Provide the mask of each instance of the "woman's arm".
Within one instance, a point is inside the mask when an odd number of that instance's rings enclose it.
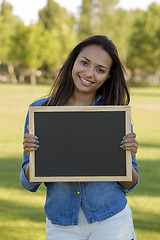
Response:
[[[37,183],[29,182],[29,166],[30,168],[29,161],[29,155],[30,151],[36,151],[34,150],[38,149],[39,143],[36,136],[36,139],[35,136],[31,134],[28,133],[28,113],[27,116],[25,126],[25,132],[23,144],[24,151],[23,158],[23,162],[21,171],[20,176],[20,182],[22,186],[23,187],[28,190],[32,192],[36,192],[41,183]]]
[[[120,186],[125,190],[128,190],[134,187],[136,184],[138,180],[138,175],[135,169],[132,167],[132,181],[129,181],[119,182]]]
[[[28,129],[29,121],[29,113],[28,111],[26,118],[24,130],[24,134],[23,148],[24,146],[23,160],[22,169],[20,175],[20,182],[23,187],[28,190],[33,192],[37,191],[38,187],[39,187],[40,183],[37,183],[29,182],[29,155],[30,151],[35,151],[40,146],[36,146],[40,144],[39,143],[37,137],[35,139],[35,136],[30,134],[29,133],[29,127]],[[30,106],[42,106],[43,104],[46,100],[46,98],[33,102]],[[31,144],[30,146],[28,145]]]
[[[25,169],[25,175],[28,180],[29,180],[29,166],[30,168],[29,164],[30,166],[30,162]]]
[[[24,153],[29,157],[30,152],[33,151],[37,150],[39,147],[39,141],[37,139],[39,138],[37,137],[36,136],[32,134],[26,133],[24,136],[23,146],[24,150]],[[28,180],[29,180],[29,169],[30,165],[28,164],[25,169],[25,175]],[[29,126],[26,127],[29,128]]]

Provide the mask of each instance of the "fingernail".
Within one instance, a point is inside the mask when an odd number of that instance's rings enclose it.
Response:
[[[122,140],[126,139],[125,135],[122,139],[124,139]]]
[[[40,141],[37,141],[37,145],[39,142]]]
[[[39,145],[36,145],[36,149],[35,149],[36,151],[39,147]]]
[[[38,138],[39,137],[35,136],[35,139],[38,140]]]
[[[123,145],[120,145],[120,148],[123,148]]]
[[[120,144],[123,144],[123,141],[121,141]]]

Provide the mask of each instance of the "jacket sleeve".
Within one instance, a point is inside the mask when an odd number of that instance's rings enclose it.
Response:
[[[27,166],[29,162],[29,158],[24,152],[23,155],[23,162],[21,171],[20,176],[20,183],[22,186],[23,187],[28,190],[32,192],[36,192],[41,183],[34,183],[28,182],[30,181],[26,178],[25,173],[25,169]],[[27,125],[29,124],[29,113],[28,111],[25,123],[24,134],[27,133],[28,133]]]
[[[132,160],[132,165],[133,167],[136,171],[138,175],[138,178],[137,182],[131,189],[127,190],[126,190],[122,188],[125,193],[128,193],[134,190],[137,186],[139,182],[139,177],[137,165],[136,158],[136,156],[134,156]],[[133,134],[133,127],[131,123],[131,131]]]

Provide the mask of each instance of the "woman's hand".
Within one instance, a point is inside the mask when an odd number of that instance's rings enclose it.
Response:
[[[126,135],[122,138],[121,144],[120,142],[121,146],[120,146],[123,150],[127,150],[131,151],[131,154],[132,158],[134,157],[137,152],[138,146],[138,141],[136,139],[136,134],[134,133],[130,133]]]
[[[34,151],[38,149],[39,148],[39,144],[38,137],[35,136],[35,135],[28,133],[27,132],[24,136],[23,146],[24,150],[24,153],[28,156],[30,155],[28,154],[32,151]],[[28,126],[27,127],[28,129]]]

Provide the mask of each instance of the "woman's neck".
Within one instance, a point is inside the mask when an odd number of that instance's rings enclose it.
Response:
[[[91,93],[93,94],[81,94],[73,92],[73,94],[69,100],[65,105],[70,106],[89,106],[93,105],[94,102],[96,97],[95,94]]]

